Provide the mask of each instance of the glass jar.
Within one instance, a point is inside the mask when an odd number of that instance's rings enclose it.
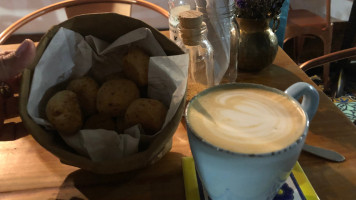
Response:
[[[197,11],[192,10],[181,13],[179,20],[180,20],[179,32],[181,37],[183,46],[181,46],[184,51],[189,54],[189,60],[187,94],[187,102],[198,93],[203,90],[214,85],[214,72],[213,47],[207,39],[207,29],[205,24],[202,20],[202,14]],[[192,23],[192,26],[184,22],[185,18],[181,16],[188,13],[201,14],[201,15],[197,17],[196,21]],[[200,20],[200,23],[195,22]]]
[[[195,5],[194,1],[188,0],[170,0],[168,1],[169,11],[169,29],[170,39],[174,41],[175,43],[180,44],[179,38],[179,34],[178,27],[179,21],[178,19],[179,13],[189,10],[191,10],[195,9]]]
[[[224,83],[235,82],[237,77],[238,68],[238,64],[237,60],[238,56],[238,40],[239,36],[238,25],[236,21],[235,14],[235,4],[234,0],[221,0],[217,1],[211,0],[196,0],[196,9],[203,13],[203,20],[206,24],[209,31],[207,37],[214,49],[214,57],[215,79],[215,84]]]

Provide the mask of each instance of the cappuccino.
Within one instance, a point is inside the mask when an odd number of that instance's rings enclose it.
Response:
[[[246,85],[240,84],[239,86],[233,85],[226,87],[211,88],[208,92],[202,93],[193,99],[186,114],[187,122],[196,136],[216,147],[222,149],[237,153],[248,154],[262,154],[274,152],[281,150],[292,144],[300,138],[304,132],[307,123],[306,114],[297,101],[279,91],[257,85],[251,84]]]

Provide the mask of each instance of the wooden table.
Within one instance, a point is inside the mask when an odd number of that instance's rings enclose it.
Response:
[[[171,199],[185,199],[181,163],[181,157],[191,155],[185,129],[181,124],[174,135],[172,150],[153,166],[142,170],[114,175],[99,175],[87,172],[78,168],[61,164],[58,159],[39,145],[24,129],[18,128],[23,137],[10,141],[0,141],[0,199],[22,200],[27,199],[141,199]],[[317,113],[311,124],[310,130],[306,143],[335,150],[343,154],[347,160],[342,163],[333,163],[303,152],[300,157],[299,161],[315,190],[322,200],[356,200],[356,128],[334,104],[319,89],[320,97],[320,105]],[[312,84],[317,87],[297,66],[286,54],[283,50],[279,49],[278,53],[273,65],[256,74],[242,73],[238,75],[238,82],[245,82],[260,83],[283,90],[295,82],[304,81]],[[0,135],[7,134],[12,134],[13,130],[0,130]],[[16,49],[16,45],[0,47],[4,50]],[[16,126],[21,127],[21,123]]]

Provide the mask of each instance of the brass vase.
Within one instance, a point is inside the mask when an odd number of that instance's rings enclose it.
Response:
[[[251,19],[237,18],[238,26],[239,24],[240,34],[238,50],[238,66],[239,70],[244,71],[259,71],[271,65],[275,58],[277,53],[278,47],[278,40],[276,35],[273,30],[269,26],[271,19]]]

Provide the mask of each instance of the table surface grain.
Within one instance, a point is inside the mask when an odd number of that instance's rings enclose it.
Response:
[[[172,199],[185,199],[181,162],[182,157],[191,155],[188,140],[184,126],[180,124],[173,138],[173,146],[170,152],[155,164],[145,169],[113,175],[98,175],[70,166],[62,164],[56,157],[39,145],[23,127],[19,119],[15,119],[16,124],[0,130],[0,138],[11,138],[4,135],[16,134],[19,138],[0,141],[0,199],[22,200],[27,199],[138,199]],[[300,156],[299,161],[320,199],[325,200],[356,200],[356,127],[346,117],[330,100],[319,88],[320,102],[318,111],[311,123],[306,143],[338,151],[346,157],[346,162],[336,163],[328,161],[304,152]],[[284,90],[293,83],[302,81],[310,83],[318,88],[306,75],[286,54],[283,50],[279,49],[278,53],[273,65],[257,73],[238,73],[238,82],[258,83]],[[0,49],[5,50],[15,50],[18,45],[2,45]]]

